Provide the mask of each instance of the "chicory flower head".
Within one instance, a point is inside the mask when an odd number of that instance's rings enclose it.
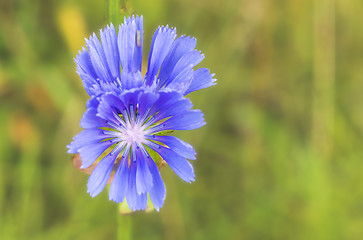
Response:
[[[129,208],[134,211],[146,209],[148,193],[154,206],[158,210],[164,204],[165,194],[165,187],[156,164],[150,154],[154,152],[161,156],[178,176],[186,182],[194,181],[195,176],[192,166],[188,160],[194,160],[196,153],[191,145],[173,136],[164,135],[170,130],[190,130],[198,128],[205,124],[202,113],[198,110],[192,110],[192,103],[184,97],[191,92],[214,85],[213,75],[205,68],[194,70],[195,66],[205,57],[195,49],[196,42],[194,38],[183,36],[176,38],[176,30],[168,27],[158,27],[152,39],[147,72],[144,78],[141,73],[143,37],[143,17],[133,16],[125,20],[119,27],[118,35],[112,24],[100,31],[100,40],[94,33],[86,42],[87,49],[83,48],[75,59],[77,70],[91,99],[87,102],[87,108],[81,120],[80,125],[84,130],[74,138],[72,143],[68,145],[69,153],[79,153],[82,160],[82,168],[87,168],[97,160],[100,160],[90,176],[87,187],[92,198],[98,194],[104,189],[113,171],[114,175],[110,188],[109,199],[118,202],[123,202],[126,197]]]

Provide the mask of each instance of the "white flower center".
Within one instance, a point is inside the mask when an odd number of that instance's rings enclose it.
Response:
[[[142,128],[140,126],[136,125],[131,125],[130,127],[129,125],[124,133],[125,135],[125,140],[128,144],[133,145],[136,141],[136,143],[140,144],[145,141],[144,133]]]

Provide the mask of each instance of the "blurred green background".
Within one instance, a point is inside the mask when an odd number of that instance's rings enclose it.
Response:
[[[200,66],[209,67],[219,81],[217,86],[190,95],[195,107],[204,111],[207,125],[201,129],[176,134],[193,145],[198,153],[194,166],[197,178],[193,184],[184,183],[166,166],[161,172],[167,187],[167,199],[160,212],[133,214],[133,239],[363,239],[363,61],[362,0],[324,0],[316,1],[290,0],[231,0],[227,1],[209,0],[133,0],[132,4],[137,14],[144,14],[144,58],[146,62],[152,35],[157,26],[168,24],[177,28],[179,35],[186,34],[198,38],[198,48],[207,56]],[[106,7],[104,1],[0,0],[0,239],[115,239],[117,230],[117,204],[108,201],[107,190],[93,199],[86,193],[87,175],[75,169],[65,147],[80,130],[79,123],[88,97],[75,70],[73,58],[84,43],[84,38],[105,26]]]

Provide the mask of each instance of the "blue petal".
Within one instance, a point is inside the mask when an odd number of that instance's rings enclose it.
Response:
[[[129,89],[141,87],[143,83],[143,79],[142,75],[140,71],[134,72],[130,72],[126,70],[123,70],[121,74],[121,83],[122,89]]]
[[[151,173],[153,182],[153,185],[149,192],[150,198],[154,206],[157,211],[163,206],[166,194],[166,191],[164,183],[161,177],[158,169],[154,161],[150,158],[147,159],[147,164]]]
[[[108,121],[111,121],[117,125],[118,123],[119,125],[119,121],[115,116],[115,114],[119,112],[120,113],[125,107],[122,101],[116,96],[112,94],[105,94],[100,97],[100,103],[97,110],[98,110],[97,115],[98,116]]]
[[[120,78],[120,71],[119,56],[117,42],[117,35],[114,27],[111,22],[110,26],[107,26],[104,30],[100,30],[100,33],[101,41],[104,52],[112,77],[112,79]]]
[[[140,33],[136,32],[136,45],[137,47],[135,51],[134,67],[136,67],[133,69],[137,69],[141,71],[142,66],[143,50],[143,16],[136,16],[136,20],[135,18],[136,24],[137,26],[136,27],[139,32]]]
[[[72,143],[67,146],[69,150],[68,149],[68,153],[78,153],[78,149],[82,148],[84,146],[93,143],[99,142],[99,141],[110,137],[111,136],[104,135],[102,130],[98,129],[87,129],[85,130],[84,130],[80,133],[74,137]]]
[[[194,72],[192,81],[189,87],[185,93],[185,95],[186,95],[192,92],[205,88],[215,85],[216,83],[215,84],[216,79],[213,79],[214,75],[215,74],[210,74],[210,72],[208,69],[204,68],[200,68]]]
[[[185,99],[181,99],[175,102],[171,102],[170,104],[165,104],[163,107],[155,117],[154,121],[156,122],[165,118],[176,115],[181,114],[179,113],[184,112],[189,110],[192,108],[192,104],[190,100],[183,98]]]
[[[176,137],[172,136],[165,136],[153,135],[152,141],[153,140],[166,144],[170,149],[171,149],[178,154],[188,159],[194,160],[196,159],[195,157],[196,153],[192,146]]]
[[[105,150],[109,148],[113,143],[112,143],[109,141],[103,141],[105,142],[100,142],[87,145],[86,145],[78,150],[79,153],[82,160],[82,164],[81,168],[86,168],[88,167],[97,160],[97,158],[101,156],[101,154],[105,152]]]
[[[182,179],[187,182],[190,182],[195,180],[195,176],[193,168],[191,164],[183,157],[178,154],[172,150],[168,148],[158,145],[157,149],[154,144],[149,144],[147,143],[150,148],[151,148],[159,154],[168,164],[175,173]]]
[[[95,80],[97,77],[97,75],[93,67],[89,53],[86,48],[82,47],[82,51],[79,51],[79,53],[74,60],[77,66],[77,71],[83,74],[89,75],[91,77]]]
[[[126,197],[129,208],[133,211],[142,210],[146,208],[147,204],[147,194],[143,193],[139,195],[137,192],[136,185],[136,167],[137,169],[136,162],[135,162],[131,160],[130,163],[128,179],[128,190],[126,194]]]
[[[131,89],[133,90],[125,91],[119,96],[121,101],[122,101],[125,107],[127,108],[131,105],[133,105],[135,107],[137,104],[137,102],[139,95],[142,91],[142,89]]]
[[[129,89],[139,87],[143,84],[143,78],[141,72],[142,61],[143,33],[143,17],[133,16],[126,19],[119,29],[118,40],[118,44],[122,69],[121,78],[122,89]]]
[[[119,28],[118,39],[118,43],[121,65],[123,71],[132,72],[141,72],[142,59],[143,37],[143,17],[133,16],[124,20],[124,22]]]
[[[95,168],[91,174],[88,181],[87,188],[88,188],[87,192],[90,193],[91,197],[94,197],[98,195],[103,190],[107,183],[110,177],[114,164],[114,162],[116,158],[120,151],[120,150],[114,154],[109,154],[100,161]]]
[[[114,201],[118,203],[123,202],[124,198],[125,198],[128,187],[128,156],[129,148],[126,148],[124,155],[121,160],[121,162],[115,174],[112,182],[110,188],[109,195],[109,199]]]
[[[108,64],[104,50],[98,38],[94,32],[93,34],[88,41],[86,38],[86,44],[90,54],[90,57],[92,64],[99,79],[106,82],[111,81],[113,81],[113,78],[111,72],[110,72]]]
[[[92,65],[89,53],[88,52],[84,47],[82,47],[82,51],[79,51],[79,53],[74,60],[76,64],[77,72],[81,78],[83,82],[86,92],[91,96],[95,95],[92,89],[94,84],[97,84],[97,76]]]
[[[196,129],[204,125],[205,125],[205,123],[203,117],[203,112],[202,114],[200,110],[191,110],[175,115],[167,120],[162,124],[162,127],[158,126],[153,127],[157,130],[154,130],[152,127],[150,130],[151,134],[153,132],[158,132],[166,130],[191,130]]]
[[[139,149],[136,149],[137,158],[136,163],[137,161],[136,181],[136,186],[137,192],[139,195],[143,193],[147,193],[152,187],[153,182],[152,181],[152,176],[146,164],[146,158],[151,158],[148,156],[146,157],[143,152]]]
[[[88,108],[97,108],[99,104],[99,97],[97,96],[93,96],[92,98],[87,101],[86,106]]]
[[[189,110],[189,111],[172,117],[163,123],[165,125],[164,129],[169,130],[190,130],[198,128],[204,125],[205,125],[203,114],[200,110]]]
[[[169,78],[172,71],[179,60],[183,55],[195,49],[196,43],[196,39],[194,38],[189,37],[185,36],[181,36],[175,40],[170,50],[161,67],[159,75],[160,83],[161,86],[164,85]]]
[[[160,68],[162,63],[169,52],[176,36],[176,30],[167,26],[165,27],[159,27],[156,31],[153,37],[151,44],[150,52],[149,57],[148,68],[146,76],[146,85],[152,85]]]
[[[153,113],[151,110],[154,104],[158,99],[158,94],[151,92],[144,92],[144,93],[139,95],[138,104],[139,102],[138,114],[139,114],[141,118],[147,119],[148,116]],[[146,115],[146,116],[143,115],[147,114]]]
[[[93,88],[96,94],[112,93],[117,95],[121,93],[122,89],[121,88],[121,81],[120,83],[117,77],[116,81],[111,82],[107,82],[101,81],[97,84],[99,85],[94,85]]]
[[[182,95],[178,92],[172,91],[164,92],[162,92],[166,90],[165,88],[164,90],[157,92],[158,96],[158,99],[156,100],[154,104],[152,104],[150,109],[148,112],[149,116],[153,115],[157,113],[154,118],[150,119],[147,124],[148,125],[154,124],[156,122],[155,119],[162,119],[165,114],[165,116],[168,115],[169,111],[174,111],[171,108],[174,104],[183,99],[184,99]],[[166,111],[164,115],[163,112]],[[142,119],[145,120],[145,118]]]
[[[161,109],[165,109],[167,108],[176,102],[184,98],[183,97],[179,92],[174,91],[170,91],[166,92],[160,91],[159,94],[159,98],[155,103],[153,107],[152,112],[153,113],[161,111]]]
[[[194,71],[191,65],[185,68],[173,79],[171,83],[170,83],[165,87],[167,88],[174,91],[177,91],[183,94],[183,95],[190,85],[192,81]]]
[[[125,90],[123,94],[119,96],[124,105],[125,106],[128,113],[128,116],[123,116],[126,118],[128,117],[132,119],[129,121],[135,121],[136,107],[137,109],[139,94],[143,91],[139,89],[135,90],[135,89],[132,90],[126,91]]]
[[[200,51],[195,50],[184,54],[176,64],[169,78],[166,83],[166,86],[172,89],[180,92],[183,93],[186,91],[190,84],[192,80],[193,74],[193,68],[204,59],[204,55],[200,53]]]
[[[105,120],[97,116],[97,109],[93,108],[88,108],[83,115],[81,120],[80,122],[80,126],[85,129],[92,128],[104,127],[107,126]]]
[[[194,50],[183,55],[180,59],[176,64],[170,76],[170,79],[172,82],[174,78],[184,69],[189,66],[191,66],[193,67],[200,63],[204,58],[204,56],[200,51]]]
[[[82,80],[86,91],[89,96],[94,96],[98,94],[99,92],[98,90],[99,86],[98,82],[90,76],[86,74],[80,73],[78,70],[77,72]]]

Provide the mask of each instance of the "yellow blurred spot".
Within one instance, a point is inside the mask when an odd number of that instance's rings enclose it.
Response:
[[[0,86],[3,84],[4,80],[3,81],[4,77],[3,72],[1,66],[0,67]]]
[[[58,25],[69,48],[72,53],[76,53],[81,47],[84,43],[84,39],[86,36],[87,31],[86,30],[86,26],[82,15],[76,6],[67,5],[69,6],[64,6],[59,8],[57,15],[57,21]]]
[[[40,85],[35,83],[26,88],[25,92],[26,96],[26,99],[35,107],[43,112],[48,112],[48,114],[51,110],[52,112],[53,104],[52,100],[48,93],[44,87]]]
[[[0,65],[0,96],[4,90],[5,81],[5,77],[1,67]]]
[[[30,145],[37,144],[39,140],[39,138],[38,133],[28,117],[26,117],[23,113],[15,112],[10,118],[9,125],[9,129],[8,127],[10,139],[13,144],[18,146],[21,147],[26,147]]]

